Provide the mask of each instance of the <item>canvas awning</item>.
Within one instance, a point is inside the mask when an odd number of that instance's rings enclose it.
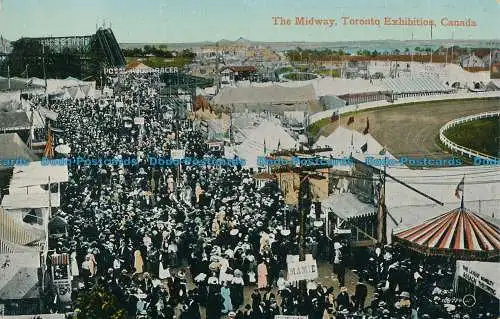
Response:
[[[326,199],[321,201],[321,207],[324,212],[328,212],[331,211],[342,219],[347,220],[358,217],[372,216],[376,214],[374,205],[372,205],[362,202],[357,198],[355,194],[349,193],[343,193],[339,194],[335,194],[331,195]]]
[[[10,278],[8,280],[2,281],[2,285],[0,288],[0,300],[14,300],[40,298],[39,289],[38,268],[24,267],[20,267],[14,275]]]
[[[50,183],[59,183],[68,181],[68,166],[57,166],[53,165],[47,166],[42,165],[41,161],[37,161],[35,162],[31,162],[27,165],[17,165],[15,166],[10,184],[10,188],[16,188],[37,185],[43,185],[47,184],[50,176]]]
[[[53,121],[56,121],[58,116],[58,113],[50,110],[44,107],[40,107],[39,110],[42,115],[49,119]]]
[[[46,191],[41,193],[34,193],[28,194],[22,193],[18,193],[7,195],[5,195],[1,203],[3,208],[7,210],[28,209],[42,208],[55,207],[60,207],[60,198],[59,193],[54,193],[50,194],[50,202],[49,199],[49,193],[50,192]]]

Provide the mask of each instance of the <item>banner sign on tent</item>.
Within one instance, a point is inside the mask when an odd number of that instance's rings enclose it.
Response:
[[[304,260],[306,261],[301,261],[288,264],[288,281],[312,280],[317,279],[318,277],[318,270],[316,260]]]
[[[292,315],[276,315],[275,314],[274,319],[308,319],[308,316]]]
[[[173,149],[175,150],[171,150],[171,158],[174,160],[179,160],[184,159],[185,155],[185,150],[177,150]]]
[[[139,125],[144,125],[145,121],[146,120],[142,117],[135,117],[134,120],[134,124]]]
[[[462,277],[462,278],[480,288],[488,293],[493,296],[500,299],[500,282],[497,278],[499,277],[496,276],[498,269],[497,263],[491,262],[476,262],[456,261],[456,270],[457,276]]]

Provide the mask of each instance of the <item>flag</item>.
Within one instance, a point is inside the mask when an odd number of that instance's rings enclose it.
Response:
[[[352,116],[350,116],[348,120],[347,125],[349,125],[353,123],[354,121],[354,117]]]
[[[466,177],[463,177],[459,184],[457,186],[455,191],[455,195],[459,200],[460,198],[459,191],[462,195],[463,194],[464,188],[464,178]]]
[[[366,152],[368,147],[367,143],[366,143],[362,146],[361,145],[361,150],[364,154]]]
[[[279,152],[280,148],[280,140],[278,142],[277,149]]]
[[[267,149],[265,139],[264,140],[264,155],[268,154],[267,153]]]
[[[367,117],[366,122],[367,123],[366,127],[363,132],[364,135],[368,134],[369,130],[369,120]]]
[[[44,151],[43,156],[47,158],[53,158],[54,156],[53,144],[53,140],[52,133],[50,128],[49,126],[48,132],[48,136]]]

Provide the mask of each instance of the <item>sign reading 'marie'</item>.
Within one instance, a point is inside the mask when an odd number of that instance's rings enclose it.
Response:
[[[308,260],[304,261],[294,262],[288,264],[288,281],[312,280],[318,278],[318,272],[316,260]]]

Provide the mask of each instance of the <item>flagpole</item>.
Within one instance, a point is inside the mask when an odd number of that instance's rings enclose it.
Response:
[[[461,198],[461,211],[465,210],[464,209],[464,201],[465,185],[465,176],[464,174],[463,181],[462,191]]]
[[[10,67],[8,64],[7,66],[8,82],[8,89],[10,92],[11,88],[11,84],[10,73]]]

